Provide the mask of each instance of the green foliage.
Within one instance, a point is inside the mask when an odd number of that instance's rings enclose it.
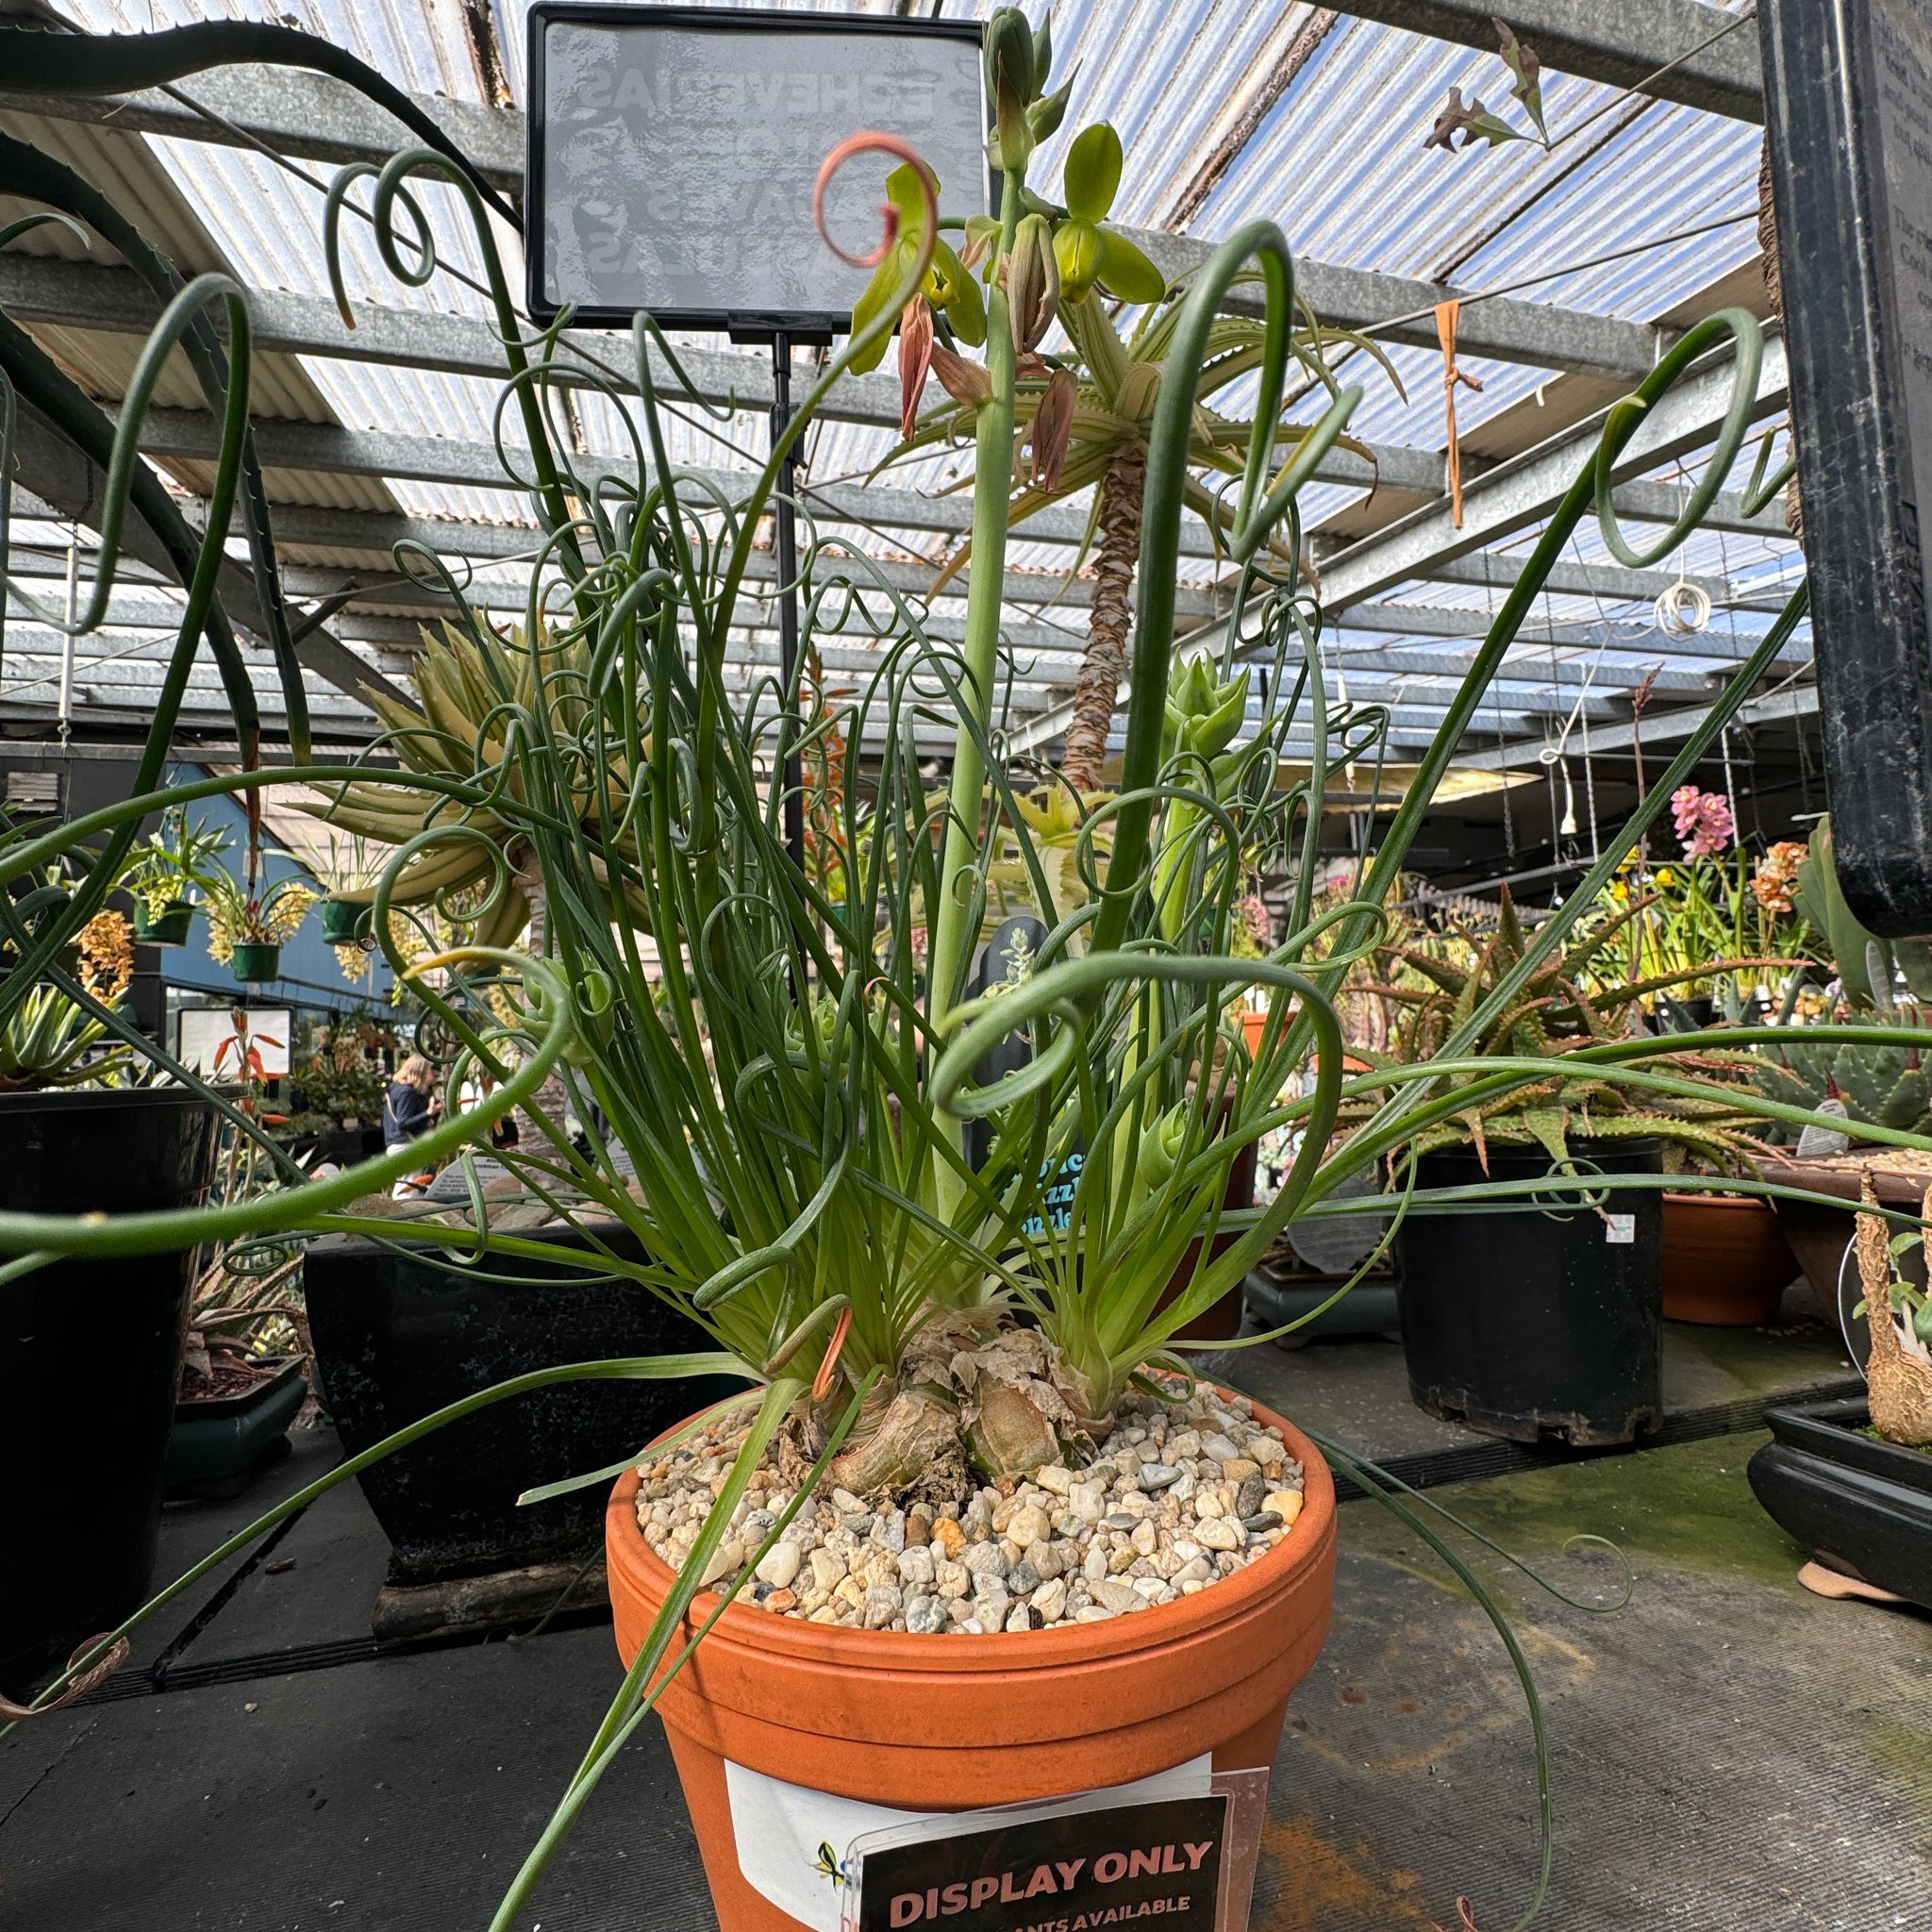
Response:
[[[90,1014],[77,1001],[53,985],[33,985],[0,1023],[0,1092],[114,1083],[115,1076],[133,1063],[133,1054],[124,1049],[95,1053],[108,1030],[105,1022]]]
[[[1589,990],[1604,955],[1614,949],[1641,907],[1626,908],[1533,969],[1507,1002],[1492,999],[1525,959],[1525,933],[1506,887],[1494,934],[1465,936],[1460,958],[1417,943],[1391,947],[1375,955],[1382,980],[1366,991],[1404,1009],[1393,1056],[1364,1055],[1374,1065],[1422,1065],[1444,1057],[1451,1042],[1487,1008],[1491,1013],[1461,1050],[1469,1068],[1447,1084],[1470,1095],[1468,1104],[1410,1142],[1415,1153],[1469,1142],[1486,1161],[1488,1145],[1542,1145],[1557,1161],[1571,1158],[1571,1139],[1658,1139],[1681,1157],[1721,1171],[1738,1171],[1761,1144],[1753,1109],[1754,1088],[1730,1057],[1690,1051],[1672,1055],[1660,1065],[1707,1083],[1708,1098],[1629,1091],[1592,1065],[1510,1084],[1496,1093],[1482,1063],[1514,1058],[1558,1061],[1582,1050],[1606,1047],[1628,1036],[1630,1011],[1647,990],[1641,982]],[[1366,1100],[1344,1111],[1366,1117],[1372,1104]]]
[[[1894,963],[1916,999],[1932,1002],[1932,939],[1883,941],[1864,927],[1848,907],[1838,880],[1829,816],[1813,826],[1807,858],[1799,863],[1793,895],[1798,907],[1827,948],[1847,1003],[1857,1010],[1890,1006],[1890,975]]]
[[[183,810],[166,813],[161,828],[136,849],[121,885],[140,903],[150,921],[158,919],[175,902],[198,903],[208,892],[211,876],[227,876],[222,861],[231,843],[225,828],[201,820],[190,826]]]
[[[1825,1100],[1842,1101],[1849,1120],[1932,1136],[1932,1082],[1923,1065],[1921,1047],[1913,1041],[1892,1046],[1809,1041],[1805,1027],[1789,1028],[1789,1040],[1757,1047],[1752,1083],[1767,1098],[1816,1110]],[[1796,1141],[1795,1128],[1783,1130],[1782,1138]]]

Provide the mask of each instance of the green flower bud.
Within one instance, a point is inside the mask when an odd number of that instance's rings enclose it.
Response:
[[[1058,309],[1059,276],[1049,223],[1041,215],[1028,215],[1020,222],[1012,252],[1006,260],[1006,281],[1014,342],[1022,355],[1035,348],[1046,334]]]
[[[1061,300],[1071,303],[1084,299],[1099,278],[1107,251],[1107,240],[1093,223],[1074,217],[1061,224],[1054,237],[1055,253],[1060,277]]]

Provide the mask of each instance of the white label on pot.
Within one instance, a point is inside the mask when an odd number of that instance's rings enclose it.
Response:
[[[1630,1245],[1635,1243],[1636,1218],[1634,1214],[1607,1214],[1605,1238],[1607,1244]]]
[[[774,1906],[817,1932],[840,1932],[842,1882],[840,1862],[854,1840],[886,1830],[929,1824],[930,1831],[918,1836],[943,1837],[974,1828],[978,1822],[1002,1819],[1004,1809],[932,1814],[876,1806],[784,1782],[726,1760],[724,1772],[740,1869],[749,1883]],[[1201,1798],[1210,1793],[1211,1754],[1206,1754],[1176,1768],[1091,1795],[1110,1805],[1135,1799]]]

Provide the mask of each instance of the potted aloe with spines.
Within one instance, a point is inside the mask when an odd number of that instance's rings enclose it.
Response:
[[[192,1253],[186,1247],[129,1263],[72,1257],[23,1270],[15,1261],[0,1292],[0,1374],[7,1387],[14,1465],[0,1507],[0,1528],[11,1555],[0,1583],[0,1694],[17,1691],[141,1604],[153,1576]],[[72,979],[11,987],[0,1028],[0,1205],[16,1211],[116,1214],[191,1205],[210,1175],[213,1109],[191,1089],[133,1085],[138,1054],[110,1029],[133,973],[131,924],[122,912],[98,912],[79,932],[79,963]],[[28,941],[13,901],[0,919],[25,943]]]
[[[726,1924],[788,1924],[741,1876],[718,1739],[728,1725],[731,1761],[789,1782],[804,1756],[841,1795],[932,1807],[1077,1789],[1214,1751],[1225,1764],[1270,1761],[1286,1695],[1324,1629],[1334,1519],[1321,1456],[1285,1424],[1176,1373],[1180,1328],[1239,1281],[1291,1221],[1441,1121],[1479,1101],[1590,1066],[1609,1086],[1707,1097],[1711,1083],[1641,1066],[1657,1042],[1619,1041],[1567,1057],[1469,1052],[1571,930],[1576,908],[1547,921],[1427,1064],[1345,1075],[1331,995],[1374,943],[1420,817],[1540,586],[1611,475],[1644,409],[1725,337],[1738,342],[1738,435],[1756,384],[1757,325],[1736,314],[1696,327],[1648,376],[1533,552],[1355,898],[1316,917],[1310,907],[1329,722],[1316,650],[1281,678],[1257,742],[1304,718],[1316,739],[1311,779],[1288,807],[1305,858],[1283,940],[1257,961],[1227,949],[1246,824],[1274,810],[1273,758],[1164,743],[1192,397],[1220,301],[1252,258],[1267,300],[1257,412],[1229,533],[1238,593],[1281,669],[1312,625],[1306,590],[1264,577],[1258,559],[1354,402],[1345,391],[1274,473],[1293,281],[1283,238],[1259,223],[1217,253],[1178,308],[1151,427],[1132,687],[1121,791],[1078,835],[1109,854],[1082,905],[1059,909],[995,741],[999,604],[1018,365],[1050,322],[1054,220],[1021,198],[1051,60],[1019,15],[1000,13],[987,33],[1006,205],[986,266],[987,358],[972,391],[979,481],[966,646],[951,651],[898,604],[885,667],[849,707],[848,741],[882,745],[877,784],[844,795],[843,891],[836,904],[785,853],[763,703],[725,689],[724,649],[783,446],[741,503],[681,499],[656,403],[650,323],[635,330],[649,483],[641,494],[571,487],[549,442],[530,363],[470,177],[424,149],[397,157],[375,184],[384,258],[408,280],[434,273],[392,230],[410,176],[440,172],[472,207],[535,460],[545,534],[522,635],[505,639],[464,613],[482,675],[513,672],[467,760],[357,779],[430,803],[376,889],[377,936],[412,863],[444,850],[482,856],[481,904],[536,877],[547,914],[531,956],[471,942],[419,962],[423,1003],[495,1088],[403,1153],[256,1203],[102,1224],[56,1214],[0,1215],[0,1248],[98,1256],[244,1231],[384,1232],[348,1204],[416,1162],[451,1154],[521,1106],[541,1138],[506,1161],[581,1230],[585,1271],[635,1279],[701,1324],[720,1345],[705,1355],[563,1364],[469,1395],[363,1451],[222,1547],[168,1595],[332,1484],[491,1404],[557,1382],[734,1374],[750,1387],[727,1418],[701,1414],[618,1483],[608,1541],[627,1674],[611,1711],[498,1917],[509,1924],[613,1755],[653,1707],[671,1724]],[[870,1482],[866,1563],[941,1546],[994,1544],[1008,1619],[996,1634],[946,1616],[952,1633],[802,1620],[765,1570],[836,1548],[820,1518],[832,1471]],[[1158,1577],[1144,1610],[1032,1624],[1041,1591],[1074,1583],[1007,1557],[1079,1540],[1075,1488],[1158,1512],[1181,1482],[1206,1574]],[[1033,974],[981,1010],[964,998],[992,866],[1017,847],[1048,933]],[[1228,1166],[1284,1126],[1305,1134],[1285,1187],[1265,1210],[1224,1212]],[[948,801],[930,802],[908,725],[939,690],[961,720]],[[663,1563],[639,1517],[640,1488],[679,1478],[684,1454],[709,1473],[702,1519],[666,1512]],[[824,375],[788,437],[917,293],[932,255],[923,240],[888,303]],[[1798,620],[1795,603],[1672,767],[1677,784]],[[994,1729],[988,1673],[1040,1671],[1025,1737]],[[491,1223],[479,1191],[475,1226],[420,1230],[454,1255],[542,1248]],[[24,865],[155,807],[147,795],[22,849]],[[812,552],[806,573],[894,605],[862,560]],[[982,1092],[971,1073],[1014,1029],[1029,1034],[1032,1059]],[[1732,427],[1658,555],[1683,541],[1737,452]],[[1273,999],[1256,1052],[1222,1016],[1247,986]],[[982,1467],[959,1516],[916,1514],[924,1480],[960,1482]],[[1663,805],[1654,791],[1587,886],[1593,894]],[[1338,1152],[1328,1131],[1351,1097],[1378,1103]],[[938,1712],[966,1748],[935,1754],[911,1720]],[[1204,1236],[1182,1294],[1157,1309],[1175,1259]],[[258,789],[262,774],[180,787],[184,798]],[[1062,1228],[1044,1191],[1082,1154]],[[986,1162],[965,1159],[965,1120],[991,1123]],[[1143,1561],[1107,1542],[1094,1585]],[[585,1133],[537,1095],[554,1073]],[[638,1238],[636,1260],[595,1234],[608,1218]],[[1157,1423],[1175,1460],[1145,1473]],[[1235,1463],[1282,1486],[1255,1498]],[[935,909],[926,971],[913,941]],[[104,1639],[64,1684],[111,1654]],[[1305,1068],[1313,1091],[1275,1100]],[[1080,1696],[1100,1676],[1132,1690]]]

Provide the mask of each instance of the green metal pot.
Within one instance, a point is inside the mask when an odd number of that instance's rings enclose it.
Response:
[[[326,943],[335,946],[358,944],[373,929],[374,906],[335,899],[325,899],[320,908],[322,936]]]
[[[249,983],[271,982],[278,977],[280,945],[265,943],[239,943],[233,948],[232,966],[235,976],[239,981]]]
[[[133,920],[135,941],[169,946],[187,943],[195,909],[193,903],[184,898],[171,901],[160,914],[151,919],[143,906],[137,905]]]

